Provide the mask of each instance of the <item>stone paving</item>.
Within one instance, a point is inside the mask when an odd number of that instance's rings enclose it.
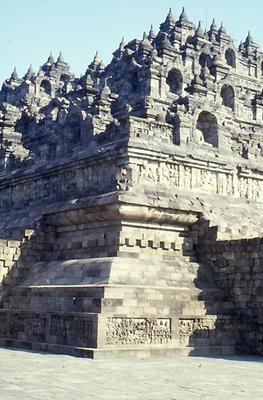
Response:
[[[185,358],[181,357],[168,359],[148,359],[96,361],[61,355],[42,354],[13,350],[2,349],[0,351],[0,400],[7,400],[15,399],[24,400],[40,400],[44,399],[67,400],[85,400],[89,399],[104,400],[140,400],[189,400],[207,400],[236,399],[261,400],[263,396],[263,359],[254,357],[238,357],[227,359],[197,358]]]

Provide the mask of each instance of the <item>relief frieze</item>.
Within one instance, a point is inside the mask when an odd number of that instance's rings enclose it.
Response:
[[[119,344],[163,344],[171,342],[171,319],[161,319],[131,318],[113,317],[115,318],[109,318],[107,323],[106,338],[106,342],[108,345]]]

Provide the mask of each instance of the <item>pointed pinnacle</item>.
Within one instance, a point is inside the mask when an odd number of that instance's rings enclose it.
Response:
[[[152,45],[149,39],[147,34],[145,33],[147,32],[144,32],[142,42],[141,40],[140,46],[150,48],[152,47]]]
[[[19,79],[16,68],[15,66],[14,69],[11,75],[11,79],[15,80]]]
[[[27,75],[31,75],[30,76],[34,75],[34,71],[31,63],[28,69],[27,74]]]
[[[199,21],[198,26],[196,30],[195,34],[199,36],[203,36],[204,34],[201,24],[201,21]]]
[[[215,22],[215,18],[213,18],[212,23],[210,27],[210,30],[217,30],[217,27]]]
[[[98,68],[103,69],[104,67],[103,62],[102,64],[102,60],[99,56],[98,51],[96,51],[96,53],[92,62],[89,66],[89,68],[93,69],[97,69]]]
[[[30,65],[25,75],[24,74],[24,79],[27,79],[25,80],[29,79],[30,80],[34,75],[35,77],[35,73],[33,69],[32,64],[30,64]]]
[[[94,63],[99,64],[102,62],[101,57],[100,59],[99,54],[97,50],[93,60]]]
[[[119,50],[121,52],[123,52],[124,51],[125,43],[124,37],[122,37],[122,39],[119,45],[118,51]]]
[[[57,62],[64,62],[64,59],[61,51],[59,54],[58,60],[57,58]]]
[[[156,36],[155,31],[154,33],[153,25],[151,25],[150,30],[148,35],[148,39],[150,40],[155,38]]]
[[[184,21],[188,22],[188,17],[185,11],[185,7],[183,7],[182,10],[181,14],[179,18],[180,21]]]
[[[54,59],[51,51],[50,54],[48,58],[47,63],[52,64],[54,63]]]
[[[221,22],[221,25],[219,31],[222,33],[226,33],[226,32],[223,22]]]
[[[171,7],[169,8],[169,12],[166,18],[166,21],[164,22],[175,22]]]
[[[253,40],[250,30],[249,29],[248,34],[246,40],[246,41],[250,43],[254,41]]]

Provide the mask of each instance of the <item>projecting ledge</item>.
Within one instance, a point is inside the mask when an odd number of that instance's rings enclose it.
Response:
[[[127,203],[119,201],[109,204],[104,204],[102,205],[98,202],[88,206],[83,205],[83,208],[72,208],[69,210],[59,210],[45,216],[45,221],[48,225],[59,226],[63,226],[84,224],[93,222],[114,221],[132,221],[152,223],[172,225],[177,225],[190,226],[196,223],[201,214],[201,213],[194,211],[168,208],[158,206]]]

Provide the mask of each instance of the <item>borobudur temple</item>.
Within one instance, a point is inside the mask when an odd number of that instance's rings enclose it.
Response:
[[[123,39],[106,67],[97,53],[83,76],[76,78],[61,53],[56,61],[51,54],[36,74],[31,67],[21,79],[15,70],[3,84],[0,97],[0,345],[96,358],[150,356],[184,354],[196,355],[263,354],[263,85],[263,54],[249,33],[238,49],[222,24],[218,28],[214,20],[209,30],[204,32],[200,23],[197,27],[190,21],[184,9],[177,20],[170,11],[157,33],[152,29],[141,38],[125,43]]]

